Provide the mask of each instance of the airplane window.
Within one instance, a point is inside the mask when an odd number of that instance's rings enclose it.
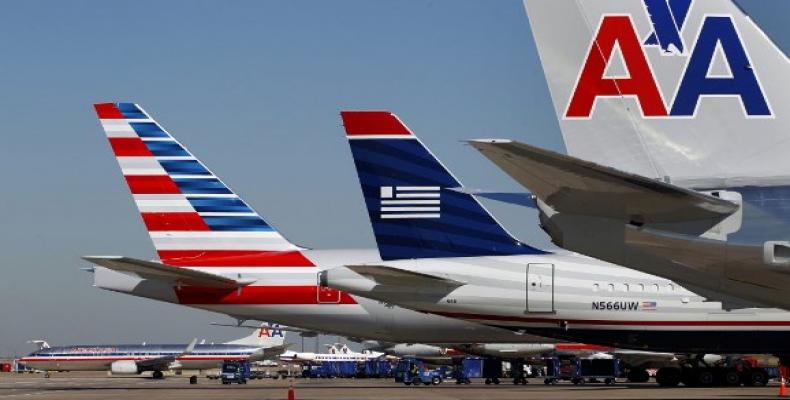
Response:
[[[654,283],[652,287],[654,292],[658,292],[659,290],[659,285]]]
[[[609,292],[613,292],[614,290],[614,284],[610,283],[611,284],[608,284],[607,288]]]
[[[624,290],[625,292],[629,292],[630,290],[630,285],[627,283],[625,283],[624,286]]]
[[[646,289],[645,288],[644,284],[641,284],[641,282],[638,286],[638,291],[642,292]]]
[[[596,283],[594,284],[593,285],[593,291],[596,292],[599,290],[599,285],[600,284]]]
[[[671,292],[674,291],[674,285],[670,284],[667,286],[667,290]]]

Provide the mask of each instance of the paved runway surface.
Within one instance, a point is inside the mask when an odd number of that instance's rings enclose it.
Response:
[[[589,384],[582,386],[561,383],[555,386],[546,386],[538,379],[525,386],[515,386],[511,384],[488,386],[480,382],[459,386],[449,382],[430,387],[406,387],[388,380],[367,379],[363,380],[345,379],[324,380],[320,379],[295,381],[296,399],[413,399],[417,400],[440,399],[640,399],[720,399],[775,398],[779,389],[775,383],[763,388],[660,388],[653,384],[619,384],[611,386]],[[286,399],[288,385],[287,381],[269,379],[252,381],[246,385],[223,385],[219,382],[201,377],[197,385],[189,385],[186,377],[169,377],[162,382],[138,377],[109,377],[95,373],[58,373],[47,379],[38,374],[0,374],[0,399],[134,399],[151,400],[166,399],[170,400],[229,399]]]

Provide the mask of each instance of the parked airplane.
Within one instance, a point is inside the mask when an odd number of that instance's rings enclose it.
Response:
[[[671,281],[576,254],[546,252],[522,243],[509,234],[473,196],[464,192],[462,186],[396,116],[387,112],[350,111],[342,115],[365,201],[383,262],[351,265],[323,271],[319,276],[323,285],[420,311],[459,318],[507,329],[568,340],[630,349],[689,354],[722,353],[753,353],[790,354],[790,313],[775,309],[744,309],[726,312],[719,302],[709,302]],[[688,368],[684,375],[679,368],[662,368],[658,374],[659,383],[673,385],[691,374],[703,384],[713,378],[713,371],[702,368]],[[764,383],[765,374],[747,378]],[[732,379],[743,379],[735,372],[722,370],[722,374],[732,372]]]
[[[722,300],[735,306],[745,304],[774,306],[790,309],[790,276],[787,272],[790,261],[790,184],[787,131],[790,115],[790,63],[787,57],[741,9],[729,0],[684,1],[634,0],[604,3],[567,1],[524,1],[569,157],[508,140],[475,140],[471,144],[537,197],[542,226],[558,246],[594,257],[672,279],[709,298]]]
[[[109,371],[118,375],[133,375],[151,371],[155,380],[163,378],[163,371],[184,369],[199,370],[217,368],[226,360],[244,360],[257,361],[275,358],[287,349],[282,331],[265,327],[254,329],[250,335],[240,339],[220,344],[197,344],[197,338],[188,345],[169,344],[107,345],[80,345],[51,347],[44,341],[34,341],[40,346],[38,350],[25,357],[18,359],[19,363],[38,370],[48,371]]]
[[[336,343],[331,345],[327,345],[328,350],[327,353],[301,352],[288,351],[280,355],[281,361],[298,362],[331,362],[350,361],[361,362],[383,358],[387,355],[382,352],[366,350],[362,352],[354,352],[345,344]]]
[[[161,261],[148,261],[129,257],[109,256],[84,257],[94,264],[94,287],[227,314],[239,320],[260,320],[345,336],[397,342],[436,343],[517,342],[543,342],[547,340],[465,321],[421,313],[318,286],[317,275],[321,269],[341,265],[381,260],[375,250],[308,250],[292,244],[263,219],[137,105],[130,103],[96,104],[96,110]]]

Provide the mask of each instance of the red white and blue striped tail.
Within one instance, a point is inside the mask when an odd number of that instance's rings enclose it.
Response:
[[[307,266],[314,265],[301,253],[300,248],[290,243],[261,217],[144,111],[135,103],[104,103],[95,105],[96,111],[162,263],[175,266]]]

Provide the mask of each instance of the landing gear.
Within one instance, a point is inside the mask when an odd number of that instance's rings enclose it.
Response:
[[[528,382],[525,376],[519,376],[515,378],[514,377],[513,384],[516,385],[520,385],[518,384],[525,385],[528,383]]]
[[[497,385],[499,385],[501,381],[499,380],[501,379],[494,377],[496,378],[486,378],[485,380],[485,384],[488,385],[492,384]]]
[[[198,382],[198,377],[195,375],[191,376],[190,375],[189,382],[191,384],[197,384]]]
[[[741,385],[750,386],[765,386],[768,381],[768,373],[762,368],[756,368],[746,363],[738,361],[733,363],[728,361],[725,365],[716,365],[685,363],[678,367],[661,367],[656,374],[656,382],[662,387],[673,387],[681,383],[688,387],[707,387],[718,386],[737,387]]]
[[[762,387],[767,385],[768,381],[768,376],[766,372],[760,369],[761,370],[756,370],[752,371],[749,375],[748,385],[751,386]]]
[[[662,367],[657,371],[656,376],[656,381],[660,386],[665,387],[676,387],[681,381],[681,372],[679,368],[667,367]]]
[[[629,382],[638,383],[644,383],[649,381],[650,376],[646,369],[642,368],[631,368],[628,373],[627,378]]]
[[[715,379],[715,377],[712,369],[705,368],[697,371],[696,376],[696,383],[700,386],[704,387],[713,386]]]
[[[164,375],[162,371],[160,371],[156,370],[158,371],[153,371],[152,378],[155,379],[159,380],[160,379],[164,379]]]
[[[722,379],[724,386],[740,386],[741,382],[741,375],[736,369],[732,368],[727,368],[724,372]]]
[[[48,370],[46,373],[45,371],[44,378],[50,378],[50,374]]]

